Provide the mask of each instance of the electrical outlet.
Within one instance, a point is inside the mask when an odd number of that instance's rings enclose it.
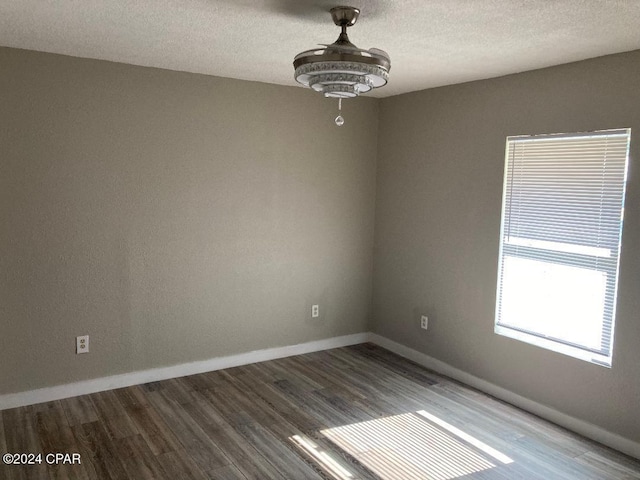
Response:
[[[311,313],[312,318],[318,318],[319,316],[319,305],[312,305],[312,315]]]
[[[422,315],[421,318],[421,328],[427,330],[428,326],[428,318],[426,315]]]
[[[76,353],[79,354],[88,353],[89,351],[89,335],[83,335],[85,336],[80,336],[76,337]]]

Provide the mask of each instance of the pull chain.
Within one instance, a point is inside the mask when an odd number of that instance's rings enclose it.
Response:
[[[343,117],[342,117],[340,113],[341,111],[341,104],[342,98],[339,98],[338,108],[339,112],[339,114],[335,119],[335,123],[337,126],[341,126],[343,125],[345,121]]]

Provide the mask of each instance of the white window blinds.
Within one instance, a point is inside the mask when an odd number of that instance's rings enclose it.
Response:
[[[507,141],[496,315],[496,332],[583,359],[610,366],[611,360],[618,265],[630,129],[582,134],[509,137]]]

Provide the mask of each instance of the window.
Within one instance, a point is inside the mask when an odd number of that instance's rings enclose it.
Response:
[[[630,136],[630,129],[563,135],[507,137],[495,328],[496,333],[602,365],[611,367],[619,257],[622,228],[625,185]]]

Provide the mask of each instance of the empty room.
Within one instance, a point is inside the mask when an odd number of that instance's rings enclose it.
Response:
[[[268,0],[0,1],[0,479],[268,480],[640,479],[640,2],[633,0],[404,0]]]

